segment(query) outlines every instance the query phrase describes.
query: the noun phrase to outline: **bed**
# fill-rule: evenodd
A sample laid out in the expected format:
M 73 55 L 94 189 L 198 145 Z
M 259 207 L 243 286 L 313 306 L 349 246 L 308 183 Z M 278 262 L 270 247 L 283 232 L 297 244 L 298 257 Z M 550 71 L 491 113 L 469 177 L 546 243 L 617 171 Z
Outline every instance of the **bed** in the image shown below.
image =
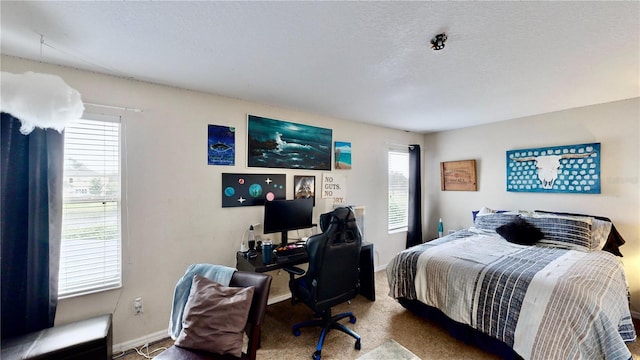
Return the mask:
M 629 291 L 618 247 L 625 243 L 609 219 L 595 216 L 537 211 L 518 211 L 498 212 L 484 208 L 474 219 L 473 227 L 407 249 L 396 255 L 387 267 L 390 295 L 407 309 L 440 323 L 454 336 L 506 358 L 521 359 L 632 359 L 626 343 L 636 339 L 629 308 Z

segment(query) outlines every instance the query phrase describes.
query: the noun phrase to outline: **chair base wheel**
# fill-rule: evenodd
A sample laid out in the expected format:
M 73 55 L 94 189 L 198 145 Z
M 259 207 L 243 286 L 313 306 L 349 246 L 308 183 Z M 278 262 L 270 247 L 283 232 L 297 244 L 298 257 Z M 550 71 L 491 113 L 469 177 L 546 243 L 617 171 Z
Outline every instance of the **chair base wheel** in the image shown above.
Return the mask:
M 361 350 L 361 341 L 359 340 L 357 340 L 355 344 L 355 349 L 357 350 Z
M 321 351 L 317 350 L 319 351 L 315 351 L 312 355 L 312 359 L 315 360 L 320 360 L 321 358 Z
M 351 324 L 355 324 L 356 322 L 356 317 L 352 315 L 350 316 L 349 317 L 349 321 Z
M 294 329 L 293 332 L 294 336 L 296 336 L 296 337 L 301 335 L 301 333 L 299 329 Z

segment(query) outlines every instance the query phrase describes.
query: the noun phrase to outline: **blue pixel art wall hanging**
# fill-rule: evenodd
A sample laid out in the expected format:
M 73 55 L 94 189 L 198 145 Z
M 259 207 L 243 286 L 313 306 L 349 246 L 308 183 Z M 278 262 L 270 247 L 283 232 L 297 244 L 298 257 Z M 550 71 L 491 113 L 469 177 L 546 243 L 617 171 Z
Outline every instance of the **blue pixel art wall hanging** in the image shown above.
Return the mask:
M 538 192 L 563 193 L 599 194 L 601 190 L 600 161 L 600 143 L 571 145 L 515 150 L 506 151 L 506 179 L 507 191 L 514 192 Z

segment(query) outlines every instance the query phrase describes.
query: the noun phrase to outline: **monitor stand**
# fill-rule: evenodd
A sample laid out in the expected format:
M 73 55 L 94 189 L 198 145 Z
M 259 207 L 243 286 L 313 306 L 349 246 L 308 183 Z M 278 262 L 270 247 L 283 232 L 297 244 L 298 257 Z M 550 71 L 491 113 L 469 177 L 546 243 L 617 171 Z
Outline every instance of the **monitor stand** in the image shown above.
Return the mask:
M 288 244 L 288 231 L 282 231 L 281 234 L 281 242 L 280 247 L 286 247 Z

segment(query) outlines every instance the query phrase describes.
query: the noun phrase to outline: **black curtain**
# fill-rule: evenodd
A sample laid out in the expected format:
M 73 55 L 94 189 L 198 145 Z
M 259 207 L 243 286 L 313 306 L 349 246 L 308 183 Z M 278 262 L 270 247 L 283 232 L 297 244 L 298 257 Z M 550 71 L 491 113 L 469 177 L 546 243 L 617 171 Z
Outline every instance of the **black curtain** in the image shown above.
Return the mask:
M 406 248 L 422 243 L 422 219 L 421 210 L 422 206 L 421 201 L 421 170 L 420 145 L 409 145 L 409 195 L 408 218 L 408 227 L 406 244 Z
M 53 129 L 36 129 L 28 135 L 19 133 L 20 121 L 7 113 L 1 113 L 0 184 L 1 244 L 1 337 L 4 339 L 53 326 L 57 304 L 58 273 L 62 217 L 63 161 L 64 136 Z

